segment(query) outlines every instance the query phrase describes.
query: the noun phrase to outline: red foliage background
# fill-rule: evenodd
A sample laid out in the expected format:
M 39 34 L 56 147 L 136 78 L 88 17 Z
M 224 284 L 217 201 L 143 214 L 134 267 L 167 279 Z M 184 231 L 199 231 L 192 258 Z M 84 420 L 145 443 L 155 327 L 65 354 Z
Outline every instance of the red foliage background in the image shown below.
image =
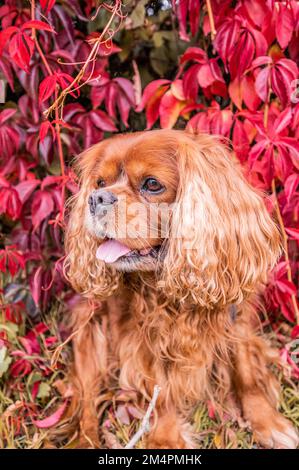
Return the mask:
M 19 334 L 21 345 L 7 365 L 7 374 L 15 378 L 29 374 L 34 364 L 23 357 L 40 353 L 38 338 L 43 334 L 48 346 L 56 344 L 57 338 L 50 335 L 40 316 L 58 303 L 71 303 L 75 296 L 66 285 L 62 274 L 64 209 L 66 198 L 76 191 L 76 179 L 70 165 L 74 156 L 85 148 L 115 132 L 156 127 L 191 127 L 230 138 L 235 152 L 252 184 L 266 191 L 270 196 L 269 210 L 276 214 L 283 236 L 285 253 L 271 275 L 266 295 L 268 320 L 281 342 L 282 355 L 293 368 L 293 375 L 299 378 L 299 370 L 290 353 L 292 343 L 299 335 L 298 288 L 299 143 L 299 99 L 298 62 L 299 5 L 297 1 L 251 0 L 221 0 L 149 1 L 129 2 L 126 10 L 121 10 L 120 2 L 32 0 L 30 5 L 27 1 L 7 0 L 0 10 L 2 30 L 0 34 L 0 67 L 2 88 L 7 84 L 5 101 L 0 106 L 0 146 L 1 150 L 0 191 L 0 270 L 2 274 L 2 323 L 21 325 L 25 314 L 38 325 Z M 160 42 L 170 51 L 171 63 L 165 70 Z M 4 328 L 1 334 L 2 346 L 9 347 L 9 336 Z M 43 376 L 50 371 L 36 359 Z

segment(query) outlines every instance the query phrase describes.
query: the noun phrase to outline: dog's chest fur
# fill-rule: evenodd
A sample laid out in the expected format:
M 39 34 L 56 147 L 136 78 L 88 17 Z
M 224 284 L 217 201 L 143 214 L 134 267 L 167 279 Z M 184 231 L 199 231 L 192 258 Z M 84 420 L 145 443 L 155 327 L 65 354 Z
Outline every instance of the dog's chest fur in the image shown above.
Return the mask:
M 213 387 L 218 387 L 217 383 L 220 379 L 224 388 L 229 390 L 230 384 L 227 362 L 231 352 L 231 344 L 225 333 L 231 326 L 231 319 L 228 312 L 219 313 L 214 316 L 207 312 L 175 306 L 158 296 L 156 290 L 146 287 L 140 292 L 127 287 L 122 287 L 116 294 L 108 299 L 105 308 L 108 320 L 107 325 L 109 356 L 119 370 L 119 384 L 120 388 L 139 390 L 145 396 L 150 396 L 154 385 L 158 384 L 162 389 L 162 393 L 171 400 L 176 399 L 187 405 L 213 394 Z M 220 336 L 219 331 L 223 332 Z

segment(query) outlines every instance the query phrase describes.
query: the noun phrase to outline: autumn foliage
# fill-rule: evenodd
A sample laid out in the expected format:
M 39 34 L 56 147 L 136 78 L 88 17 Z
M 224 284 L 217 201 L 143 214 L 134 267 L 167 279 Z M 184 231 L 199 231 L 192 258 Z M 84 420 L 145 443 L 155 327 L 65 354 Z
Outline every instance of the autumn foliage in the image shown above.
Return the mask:
M 63 239 L 66 199 L 77 190 L 76 177 L 71 166 L 73 157 L 84 149 L 114 133 L 156 127 L 192 128 L 229 138 L 250 182 L 270 194 L 269 209 L 277 218 L 283 236 L 284 254 L 271 275 L 265 298 L 267 320 L 280 341 L 282 356 L 292 367 L 292 374 L 299 379 L 299 369 L 291 353 L 293 343 L 299 336 L 298 276 L 299 272 L 298 240 L 299 192 L 299 86 L 298 73 L 299 45 L 299 6 L 297 1 L 236 0 L 131 1 L 122 9 L 120 2 L 48 0 L 30 1 L 6 0 L 0 8 L 0 83 L 5 94 L 0 110 L 0 223 L 1 325 L 6 325 L 0 332 L 1 375 L 21 385 L 21 378 L 34 371 L 39 378 L 30 384 L 33 402 L 38 393 L 40 385 L 51 372 L 47 360 L 41 360 L 41 345 L 52 350 L 63 337 L 63 333 L 51 334 L 47 325 L 47 312 L 65 308 L 76 300 L 62 275 Z M 12 350 L 12 340 L 19 337 L 19 348 Z M 35 416 L 36 410 L 28 406 L 26 413 Z

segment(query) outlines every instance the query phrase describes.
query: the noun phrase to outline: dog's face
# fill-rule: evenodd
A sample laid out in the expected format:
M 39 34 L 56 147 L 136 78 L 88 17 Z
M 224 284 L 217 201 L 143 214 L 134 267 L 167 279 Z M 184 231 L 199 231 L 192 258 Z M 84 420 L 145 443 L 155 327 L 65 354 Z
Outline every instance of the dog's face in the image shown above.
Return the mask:
M 180 300 L 189 298 L 197 304 L 211 307 L 242 301 L 244 297 L 256 290 L 258 284 L 266 281 L 268 271 L 275 262 L 279 253 L 280 240 L 278 232 L 266 209 L 261 196 L 249 186 L 228 150 L 215 138 L 205 135 L 195 136 L 184 131 L 168 130 L 155 130 L 117 136 L 99 143 L 78 157 L 78 164 L 80 176 L 80 191 L 75 197 L 66 234 L 66 272 L 75 289 L 90 297 L 107 297 L 118 287 L 122 272 L 141 271 L 152 271 L 158 282 L 154 285 L 161 286 L 168 296 Z
M 94 160 L 90 173 L 90 189 L 86 203 L 85 220 L 86 228 L 98 241 L 96 257 L 100 260 L 120 271 L 147 271 L 156 270 L 157 266 L 163 259 L 165 246 L 164 241 L 168 235 L 171 218 L 172 205 L 175 201 L 179 178 L 175 155 L 167 145 L 163 146 L 163 142 L 154 138 L 149 132 L 145 137 L 141 134 L 116 137 L 107 141 Z

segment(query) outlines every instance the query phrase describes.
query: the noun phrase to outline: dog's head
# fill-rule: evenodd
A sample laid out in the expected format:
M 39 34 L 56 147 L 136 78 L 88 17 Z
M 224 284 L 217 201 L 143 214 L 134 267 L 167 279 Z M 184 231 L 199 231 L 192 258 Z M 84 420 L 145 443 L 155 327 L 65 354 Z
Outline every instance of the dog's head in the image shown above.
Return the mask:
M 116 136 L 99 143 L 78 157 L 81 187 L 74 201 L 66 235 L 66 272 L 74 287 L 89 297 L 107 296 L 116 288 L 122 272 L 142 271 L 153 271 L 161 288 L 170 296 L 181 299 L 191 297 L 194 302 L 203 306 L 239 302 L 248 294 L 254 291 L 258 283 L 265 282 L 268 271 L 276 261 L 279 251 L 279 234 L 265 207 L 261 196 L 249 186 L 225 146 L 215 138 L 205 135 L 195 136 L 184 131 L 168 130 L 156 130 Z

